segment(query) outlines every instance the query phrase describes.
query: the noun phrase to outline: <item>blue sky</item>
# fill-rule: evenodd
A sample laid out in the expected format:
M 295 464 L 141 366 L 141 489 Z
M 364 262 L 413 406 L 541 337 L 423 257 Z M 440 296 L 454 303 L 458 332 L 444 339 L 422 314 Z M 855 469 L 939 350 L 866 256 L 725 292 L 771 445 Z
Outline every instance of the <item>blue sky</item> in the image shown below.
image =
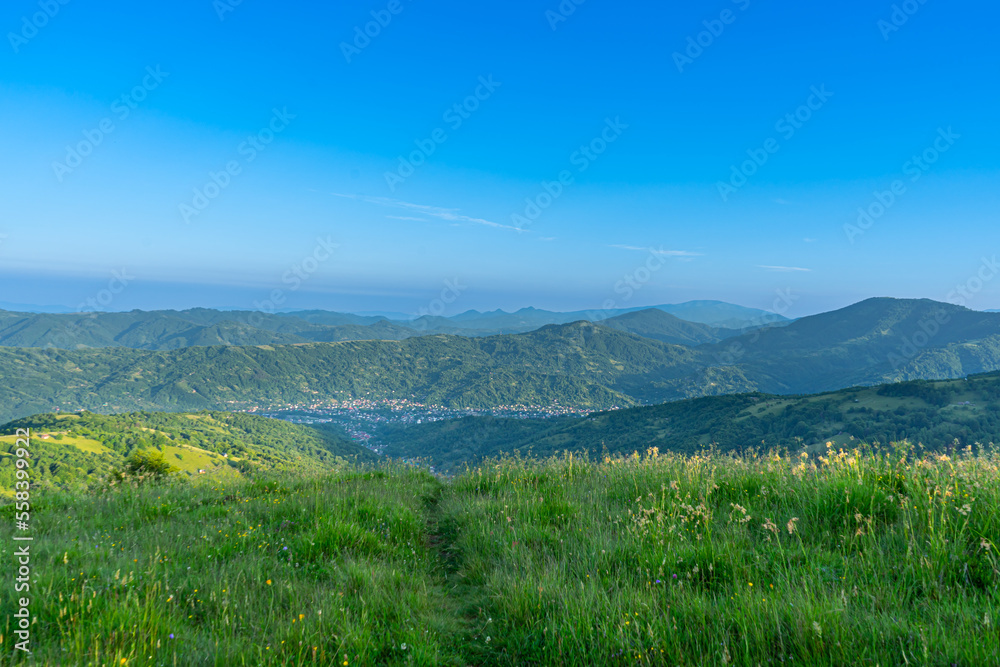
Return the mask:
M 9 0 L 0 11 L 0 134 L 6 157 L 0 164 L 4 205 L 0 210 L 0 301 L 77 306 L 122 275 L 107 309 L 207 306 L 267 309 L 272 296 L 284 307 L 417 312 L 455 280 L 461 287 L 448 312 L 529 306 L 576 309 L 718 299 L 764 308 L 791 301 L 782 314 L 796 316 L 840 307 L 871 296 L 947 298 L 963 285 L 965 306 L 1000 309 L 1000 284 L 985 267 L 1000 250 L 997 215 L 1000 198 L 1000 56 L 994 37 L 1000 6 L 972 1 L 773 3 L 754 0 L 666 3 L 549 1 L 282 3 L 266 0 L 179 0 L 170 4 L 68 0 Z

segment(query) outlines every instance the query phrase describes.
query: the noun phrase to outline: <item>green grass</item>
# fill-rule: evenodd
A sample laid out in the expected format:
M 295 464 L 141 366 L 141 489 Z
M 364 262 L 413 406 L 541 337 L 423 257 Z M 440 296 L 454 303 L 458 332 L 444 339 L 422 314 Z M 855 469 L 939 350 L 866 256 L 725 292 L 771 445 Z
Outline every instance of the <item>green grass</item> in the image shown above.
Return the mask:
M 435 562 L 426 539 L 425 509 L 441 488 L 426 472 L 387 470 L 368 472 L 345 472 L 321 479 L 244 482 L 225 487 L 181 485 L 121 490 L 93 497 L 56 496 L 35 498 L 32 589 L 36 664 L 117 665 L 121 664 L 214 665 L 364 664 L 395 662 L 410 655 L 426 665 L 454 662 L 450 646 L 456 621 L 445 609 L 440 583 L 433 577 Z M 13 649 L 11 617 L 0 628 L 5 661 Z M 5 609 L 14 609 L 13 587 L 8 585 L 0 595 Z M 8 561 L 14 544 L 6 530 L 0 551 Z M 5 529 L 12 522 L 11 513 L 3 512 Z
M 35 436 L 39 439 L 44 435 L 50 436 L 48 442 L 53 445 L 72 446 L 84 452 L 99 454 L 106 454 L 113 451 L 96 440 L 89 438 L 70 435 L 65 432 L 47 432 L 45 433 L 39 433 Z M 0 435 L 0 444 L 10 447 L 15 445 L 17 438 L 15 435 Z
M 195 476 L 199 475 L 199 470 L 205 470 L 212 478 L 213 483 L 222 481 L 229 482 L 240 476 L 239 472 L 229 467 L 225 459 L 220 456 L 188 447 L 162 445 L 162 452 L 168 463 L 183 473 Z
M 55 414 L 40 414 L 0 427 L 0 490 L 13 488 L 16 472 L 11 454 L 15 448 L 18 429 L 28 429 L 31 433 L 31 447 L 36 459 L 32 482 L 40 487 L 67 491 L 82 488 L 99 488 L 105 478 L 136 450 L 156 450 L 163 453 L 169 463 L 186 475 L 214 483 L 229 483 L 246 471 L 298 470 L 303 473 L 315 473 L 330 469 L 343 460 L 358 462 L 375 461 L 376 455 L 331 430 L 321 430 L 257 416 L 229 413 L 176 414 L 172 413 L 136 413 L 108 416 L 81 412 L 70 419 Z
M 678 455 L 657 453 L 593 461 L 567 456 L 541 461 L 507 457 L 443 482 L 419 470 L 393 467 L 365 471 L 350 469 L 311 479 L 240 480 L 223 488 L 189 485 L 118 490 L 95 496 L 36 497 L 34 556 L 35 663 L 278 665 L 438 664 L 870 665 L 1000 665 L 1000 598 L 997 544 L 1000 540 L 1000 454 L 987 452 L 919 456 L 902 447 L 890 453 L 828 450 L 820 457 Z M 3 510 L 0 550 L 11 551 L 9 514 Z M 4 660 L 13 648 L 10 619 L 0 629 Z M 12 587 L 1 588 L 0 604 L 13 608 Z
M 996 545 L 1000 535 L 1000 494 L 997 487 L 998 458 L 925 459 L 909 464 L 891 456 L 849 454 L 827 456 L 818 466 L 807 459 L 652 456 L 593 463 L 568 458 L 541 463 L 513 459 L 458 478 L 446 510 L 455 518 L 463 578 L 474 585 L 480 624 L 490 620 L 490 646 L 481 646 L 483 664 L 606 664 L 625 660 L 650 664 L 983 665 L 1000 662 Z

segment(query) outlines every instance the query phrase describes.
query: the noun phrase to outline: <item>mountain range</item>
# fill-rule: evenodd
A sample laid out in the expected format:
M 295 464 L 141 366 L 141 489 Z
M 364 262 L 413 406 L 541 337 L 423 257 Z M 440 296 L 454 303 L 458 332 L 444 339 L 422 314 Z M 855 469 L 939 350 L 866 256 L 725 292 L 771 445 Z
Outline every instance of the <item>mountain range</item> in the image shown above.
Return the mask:
M 527 308 L 511 313 L 500 310 L 490 312 L 468 311 L 450 318 L 426 315 L 415 319 L 390 320 L 384 317 L 316 310 L 270 313 L 251 311 L 226 311 L 197 308 L 181 311 L 140 311 L 100 313 L 37 313 L 0 311 L 0 346 L 21 347 L 53 347 L 66 349 L 120 347 L 153 350 L 168 350 L 195 346 L 283 344 L 356 340 L 399 340 L 432 333 L 477 337 L 531 331 L 550 324 L 564 324 L 580 320 L 601 321 L 645 310 L 640 308 L 624 310 L 557 312 Z M 715 330 L 709 334 L 701 329 L 694 339 L 684 333 L 669 341 L 681 343 L 720 340 L 738 331 L 726 327 L 746 328 L 789 321 L 759 310 L 719 302 L 701 301 L 683 304 L 657 306 L 652 309 Z
M 235 409 L 287 406 L 310 407 L 341 398 L 402 399 L 450 407 L 489 408 L 506 405 L 556 405 L 591 410 L 659 403 L 685 398 L 748 392 L 800 394 L 905 380 L 955 378 L 1000 369 L 1000 316 L 933 301 L 878 298 L 777 326 L 765 326 L 740 334 L 687 323 L 655 310 L 630 313 L 597 324 L 587 321 L 545 325 L 529 333 L 472 337 L 437 333 L 398 340 L 364 340 L 230 346 L 192 346 L 160 351 L 115 347 L 73 350 L 0 347 L 0 421 L 57 409 L 98 411 Z M 311 324 L 302 319 L 275 315 L 263 321 L 274 328 L 286 322 Z

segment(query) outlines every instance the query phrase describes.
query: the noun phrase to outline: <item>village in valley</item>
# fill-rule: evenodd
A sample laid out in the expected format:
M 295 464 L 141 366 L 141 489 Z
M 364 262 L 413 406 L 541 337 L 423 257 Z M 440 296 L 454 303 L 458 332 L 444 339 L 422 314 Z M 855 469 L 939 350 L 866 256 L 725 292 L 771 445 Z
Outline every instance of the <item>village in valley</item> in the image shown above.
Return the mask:
M 260 408 L 255 406 L 241 411 L 300 424 L 312 425 L 333 424 L 341 426 L 352 440 L 376 453 L 382 454 L 382 445 L 379 440 L 378 429 L 386 425 L 416 425 L 450 419 L 474 416 L 486 416 L 521 419 L 546 419 L 565 416 L 582 416 L 592 412 L 578 408 L 556 405 L 547 406 L 529 405 L 499 405 L 488 409 L 468 408 L 452 408 L 424 403 L 411 399 L 387 399 L 345 398 L 331 401 Z

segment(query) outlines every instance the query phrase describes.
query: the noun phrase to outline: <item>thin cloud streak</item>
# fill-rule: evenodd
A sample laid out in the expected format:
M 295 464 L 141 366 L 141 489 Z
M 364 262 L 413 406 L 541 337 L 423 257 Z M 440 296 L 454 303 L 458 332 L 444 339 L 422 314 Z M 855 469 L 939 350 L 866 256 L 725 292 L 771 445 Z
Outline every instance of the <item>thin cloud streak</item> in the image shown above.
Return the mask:
M 678 257 L 693 257 L 702 256 L 702 253 L 698 253 L 689 251 L 677 250 L 666 250 L 649 247 L 645 247 L 615 244 L 608 247 L 633 251 L 638 251 L 649 252 L 656 255 Z
M 432 217 L 451 222 L 464 222 L 502 229 L 508 229 L 519 232 L 526 232 L 521 228 L 503 224 L 481 218 L 472 217 L 457 213 L 458 209 L 453 209 L 407 202 L 384 197 L 375 197 L 337 193 L 330 193 L 335 196 L 378 205 L 415 211 Z

